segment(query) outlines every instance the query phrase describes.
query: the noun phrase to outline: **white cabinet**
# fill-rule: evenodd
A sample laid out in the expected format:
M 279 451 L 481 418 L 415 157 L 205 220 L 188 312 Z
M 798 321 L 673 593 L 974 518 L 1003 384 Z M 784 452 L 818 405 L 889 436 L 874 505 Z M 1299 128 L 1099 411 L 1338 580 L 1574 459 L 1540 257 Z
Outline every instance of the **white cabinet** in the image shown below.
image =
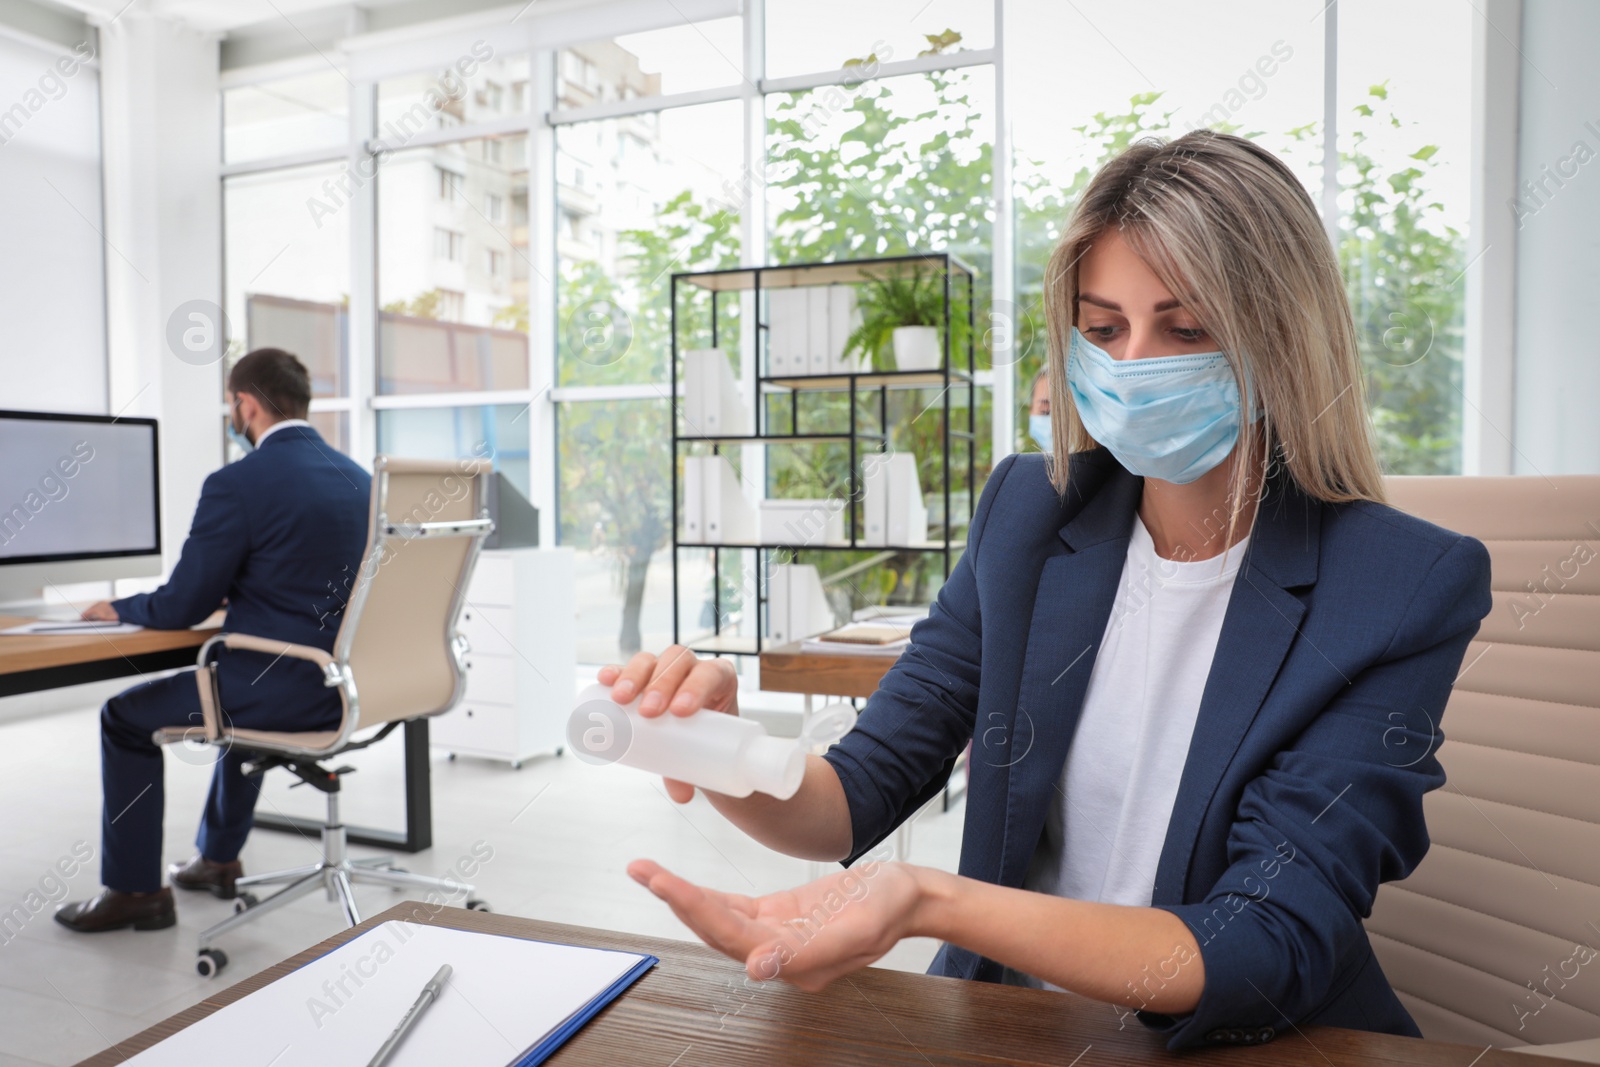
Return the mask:
M 571 547 L 510 549 L 481 552 L 456 628 L 468 641 L 466 687 L 458 707 L 430 721 L 430 743 L 453 753 L 502 760 L 517 768 L 530 756 L 555 753 L 565 745 L 565 725 L 576 698 L 576 637 L 575 562 Z

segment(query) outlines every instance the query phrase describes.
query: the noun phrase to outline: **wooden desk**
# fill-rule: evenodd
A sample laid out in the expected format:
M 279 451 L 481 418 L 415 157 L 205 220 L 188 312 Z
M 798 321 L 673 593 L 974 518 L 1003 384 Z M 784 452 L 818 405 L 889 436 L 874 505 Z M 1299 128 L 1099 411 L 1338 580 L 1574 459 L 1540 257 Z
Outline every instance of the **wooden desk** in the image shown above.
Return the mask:
M 858 653 L 828 653 L 805 650 L 799 641 L 764 650 L 759 656 L 758 688 L 762 690 L 801 693 L 805 699 L 801 729 L 809 726 L 813 712 L 813 695 L 818 694 L 867 699 L 876 691 L 883 677 L 898 659 L 897 655 L 877 655 Z M 948 811 L 952 802 L 965 792 L 968 754 L 963 753 L 941 795 L 941 811 Z M 896 855 L 904 859 L 909 850 L 908 820 L 896 836 Z
M 196 629 L 176 631 L 146 630 L 124 634 L 20 635 L 0 636 L 0 697 L 194 665 L 197 648 L 218 630 L 215 625 Z M 0 616 L 0 628 L 7 628 L 33 621 L 26 617 Z
M 449 908 L 432 915 L 415 901 L 401 904 L 225 990 L 89 1059 L 78 1067 L 110 1067 L 387 919 L 408 919 L 491 933 L 653 953 L 662 961 L 588 1023 L 547 1061 L 558 1066 L 641 1064 L 687 1067 L 816 1065 L 925 1067 L 958 1063 L 1122 1065 L 1152 1062 L 1323 1067 L 1373 1063 L 1449 1067 L 1557 1067 L 1570 1061 L 1321 1026 L 1288 1033 L 1263 1046 L 1213 1048 L 1179 1054 L 1166 1053 L 1159 1038 L 1129 1016 L 1121 1029 L 1116 1009 L 1066 994 L 871 968 L 835 982 L 821 993 L 806 993 L 778 982 L 747 984 L 743 968 L 698 943 L 643 937 Z M 240 1051 L 218 1049 L 219 1063 Z
M 898 656 L 847 653 L 831 654 L 803 650 L 801 643 L 794 642 L 760 652 L 758 686 L 761 690 L 800 693 L 810 696 L 814 694 L 835 695 L 865 699 L 875 692 L 883 676 L 896 661 Z
M 223 613 L 219 611 L 198 628 L 173 631 L 152 630 L 115 634 L 92 633 L 67 635 L 0 635 L 0 697 L 121 677 L 194 666 L 198 648 L 221 628 Z M 349 842 L 414 853 L 431 847 L 431 780 L 427 719 L 414 719 L 404 723 L 405 826 L 400 831 L 354 826 L 347 830 Z M 315 837 L 322 830 L 322 820 L 262 812 L 255 817 L 254 827 Z M 27 617 L 0 615 L 0 629 L 34 621 Z

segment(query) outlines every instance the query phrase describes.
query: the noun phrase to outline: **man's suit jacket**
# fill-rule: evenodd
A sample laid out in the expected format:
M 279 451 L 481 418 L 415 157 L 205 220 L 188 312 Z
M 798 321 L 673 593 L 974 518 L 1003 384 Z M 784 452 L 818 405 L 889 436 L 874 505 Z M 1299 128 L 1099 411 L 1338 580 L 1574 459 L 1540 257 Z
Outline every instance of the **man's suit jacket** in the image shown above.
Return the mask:
M 1141 1011 L 1141 1022 L 1169 1036 L 1169 1047 L 1264 1040 L 1284 1026 L 1311 1022 L 1414 1035 L 1419 1033 L 1377 964 L 1362 926 L 1380 882 L 1407 876 L 1429 848 L 1422 796 L 1446 780 L 1436 757 L 1440 716 L 1466 648 L 1491 606 L 1488 555 L 1481 543 L 1373 502 L 1328 505 L 1307 497 L 1281 472 L 1268 483 L 1229 602 L 1160 858 L 1151 904 L 1182 917 L 1199 942 L 1206 986 L 1194 1012 L 1174 1018 Z M 1065 501 L 1050 486 L 1043 455 L 1010 456 L 996 467 L 975 512 L 965 553 L 853 731 L 827 753 L 845 788 L 853 823 L 853 862 L 941 789 L 959 752 L 972 741 L 961 875 L 1020 888 L 1053 799 L 1122 571 L 1143 481 L 1098 449 L 1074 456 Z M 947 944 L 930 973 L 996 981 L 1000 964 Z M 1130 990 L 1144 996 L 1175 975 L 1176 962 L 1128 976 Z
M 227 598 L 226 630 L 330 650 L 366 546 L 371 476 L 352 460 L 333 449 L 309 426 L 287 426 L 268 435 L 257 449 L 207 476 L 179 562 L 162 588 L 113 602 L 121 620 L 159 629 L 180 629 L 200 623 Z M 323 688 L 319 671 L 303 661 L 279 661 L 258 652 L 222 652 L 217 677 L 225 711 L 259 722 L 266 705 L 279 705 L 287 723 L 337 719 L 340 707 L 337 692 Z

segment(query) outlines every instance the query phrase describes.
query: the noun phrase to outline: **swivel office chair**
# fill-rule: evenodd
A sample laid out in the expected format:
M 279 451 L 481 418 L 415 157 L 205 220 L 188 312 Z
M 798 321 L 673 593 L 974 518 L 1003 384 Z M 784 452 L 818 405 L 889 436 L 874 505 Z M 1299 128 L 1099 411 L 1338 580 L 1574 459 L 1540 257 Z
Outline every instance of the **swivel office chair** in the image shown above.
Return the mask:
M 246 774 L 282 767 L 327 796 L 320 863 L 239 878 L 235 914 L 200 933 L 197 971 L 213 977 L 227 964 L 226 954 L 212 945 L 223 935 L 320 888 L 341 905 L 350 926 L 360 922 L 352 882 L 469 894 L 468 906 L 487 911 L 485 904 L 470 898 L 473 886 L 395 869 L 391 856 L 350 859 L 338 805 L 341 776 L 352 768 L 325 765 L 331 760 L 381 741 L 405 721 L 448 711 L 463 694 L 465 641 L 456 631 L 457 620 L 482 541 L 493 528 L 485 503 L 487 464 L 480 461 L 436 462 L 378 456 L 375 463 L 367 547 L 331 652 L 254 635 L 218 633 L 201 646 L 196 673 L 203 725 L 166 728 L 154 733 L 157 744 L 201 742 L 251 752 Z M 344 715 L 336 728 L 324 731 L 282 732 L 231 728 L 223 712 L 212 656 L 222 649 L 245 649 L 310 661 L 322 670 L 326 687 L 339 689 Z M 250 888 L 284 885 L 273 894 L 257 901 Z

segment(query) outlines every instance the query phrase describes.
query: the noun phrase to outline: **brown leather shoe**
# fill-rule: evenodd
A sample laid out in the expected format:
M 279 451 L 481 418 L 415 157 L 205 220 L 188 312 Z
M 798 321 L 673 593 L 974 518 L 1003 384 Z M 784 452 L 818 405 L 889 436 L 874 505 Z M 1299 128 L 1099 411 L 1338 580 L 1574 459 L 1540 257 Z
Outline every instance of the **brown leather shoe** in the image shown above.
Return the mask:
M 231 899 L 237 896 L 236 880 L 243 875 L 242 863 L 237 860 L 225 863 L 213 862 L 197 854 L 183 865 L 174 864 L 169 867 L 169 877 L 172 885 L 187 890 L 205 890 L 222 899 Z
M 173 926 L 176 922 L 174 902 L 170 886 L 151 893 L 126 893 L 106 888 L 90 900 L 63 905 L 54 914 L 55 920 L 70 929 L 81 932 L 99 932 L 130 927 L 139 931 L 162 929 Z

